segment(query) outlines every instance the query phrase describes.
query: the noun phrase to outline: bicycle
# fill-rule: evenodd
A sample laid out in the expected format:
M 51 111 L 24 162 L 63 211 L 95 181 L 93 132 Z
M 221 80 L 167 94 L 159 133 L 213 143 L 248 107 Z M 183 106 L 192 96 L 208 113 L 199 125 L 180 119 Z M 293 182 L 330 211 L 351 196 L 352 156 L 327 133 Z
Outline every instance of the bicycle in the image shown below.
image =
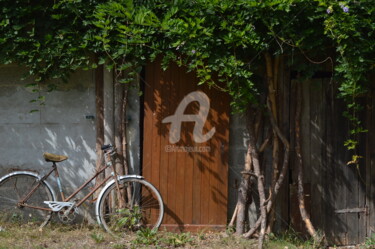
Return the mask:
M 49 172 L 42 176 L 35 172 L 27 170 L 17 170 L 7 174 L 0 178 L 0 223 L 13 222 L 37 224 L 41 228 L 45 226 L 50 221 L 52 214 L 56 213 L 61 221 L 65 223 L 69 223 L 75 218 L 78 208 L 101 187 L 106 184 L 100 192 L 96 201 L 95 211 L 98 224 L 102 226 L 106 231 L 114 235 L 119 236 L 130 231 L 136 231 L 143 228 L 158 229 L 162 221 L 164 212 L 164 207 L 161 195 L 155 187 L 141 176 L 137 175 L 118 175 L 112 162 L 113 157 L 116 153 L 116 149 L 111 144 L 102 146 L 105 165 L 103 165 L 96 171 L 94 175 L 79 187 L 70 196 L 65 197 L 58 171 L 57 163 L 67 160 L 67 156 L 48 153 L 43 154 L 45 161 L 52 162 L 52 168 Z M 111 174 L 98 184 L 86 195 L 79 200 L 73 198 L 99 175 L 108 168 L 111 168 Z M 51 186 L 46 180 L 54 171 L 61 198 L 59 202 L 55 193 Z

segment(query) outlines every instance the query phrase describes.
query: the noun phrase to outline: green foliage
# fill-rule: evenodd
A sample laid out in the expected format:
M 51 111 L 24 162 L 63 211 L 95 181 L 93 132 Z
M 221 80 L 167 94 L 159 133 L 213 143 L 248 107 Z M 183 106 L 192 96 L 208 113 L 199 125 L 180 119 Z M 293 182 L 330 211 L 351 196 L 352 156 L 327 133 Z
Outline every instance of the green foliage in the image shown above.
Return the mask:
M 272 234 L 270 236 L 267 242 L 266 243 L 266 247 L 269 248 L 299 248 L 314 249 L 323 248 L 319 245 L 315 244 L 315 243 L 312 238 L 308 240 L 306 240 L 299 234 L 294 231 L 285 231 L 287 232 L 278 235 Z
M 85 50 L 80 48 L 82 40 L 81 32 L 84 27 L 79 17 L 73 10 L 62 5 L 60 7 L 54 4 L 50 1 L 33 1 L 29 2 L 21 1 L 4 1 L 0 1 L 0 28 L 1 32 L 0 43 L 0 62 L 6 64 L 14 62 L 29 67 L 28 74 L 36 76 L 35 80 L 43 83 L 46 79 L 53 78 L 65 80 L 70 72 L 78 68 L 86 67 L 89 63 L 89 57 Z M 92 9 L 94 5 L 85 4 L 85 8 Z
M 358 134 L 368 131 L 363 128 L 359 117 L 359 113 L 361 106 L 358 102 L 358 98 L 365 95 L 367 88 L 367 81 L 369 78 L 370 72 L 374 70 L 374 50 L 375 46 L 374 37 L 375 25 L 374 21 L 375 15 L 375 9 L 372 1 L 368 0 L 360 1 L 323 1 L 319 0 L 319 5 L 327 8 L 327 15 L 324 22 L 325 34 L 333 41 L 337 54 L 337 61 L 338 65 L 335 68 L 336 72 L 341 78 L 341 83 L 339 89 L 339 96 L 343 98 L 347 104 L 347 110 L 344 114 L 350 122 L 351 126 L 350 138 L 345 142 L 345 146 L 350 150 L 356 150 L 358 143 Z M 351 160 L 357 165 L 359 156 L 355 154 Z
M 116 226 L 121 229 L 121 228 L 125 227 L 131 230 L 133 230 L 137 229 L 139 225 L 142 218 L 142 211 L 139 206 L 134 206 L 132 210 L 128 209 L 129 208 L 121 209 L 117 211 L 118 219 Z
M 146 228 L 147 229 L 142 229 L 137 231 L 136 233 L 137 237 L 131 242 L 135 245 L 157 245 L 159 244 L 159 240 L 157 230 Z
M 152 230 L 148 228 L 140 230 L 136 232 L 136 238 L 131 242 L 133 246 L 141 245 L 144 246 L 154 246 L 162 248 L 171 247 L 175 248 L 178 247 L 182 247 L 188 244 L 192 244 L 194 240 L 193 239 L 190 233 L 174 233 L 168 232 L 161 234 L 156 230 Z
M 375 233 L 372 233 L 371 236 L 367 237 L 364 243 L 361 247 L 361 248 L 370 249 L 375 247 Z
M 339 81 L 339 96 L 343 98 L 347 104 L 346 116 L 351 124 L 351 133 L 346 145 L 355 152 L 357 147 L 359 134 L 365 132 L 359 118 L 360 105 L 357 100 L 366 93 L 368 74 L 374 71 L 374 12 L 375 8 L 372 0 L 351 1 L 315 0 L 268 0 L 264 1 L 246 0 L 206 0 L 186 1 L 96 0 L 25 1 L 0 0 L 0 63 L 17 63 L 28 67 L 28 75 L 33 75 L 38 83 L 53 86 L 48 79 L 57 79 L 66 80 L 70 73 L 77 69 L 90 69 L 104 64 L 122 75 L 121 83 L 131 82 L 146 63 L 160 57 L 165 69 L 172 62 L 195 72 L 199 79 L 199 84 L 207 84 L 227 92 L 232 98 L 232 109 L 237 112 L 244 112 L 249 104 L 259 104 L 261 98 L 267 90 L 262 79 L 264 72 L 264 53 L 287 58 L 294 70 L 305 76 L 311 75 L 316 66 L 302 66 L 313 61 L 332 61 L 334 66 L 334 80 Z M 43 103 L 43 98 L 36 101 Z
M 95 242 L 99 244 L 100 243 L 104 242 L 104 238 L 103 234 L 99 233 L 94 233 L 90 234 L 90 236 Z
M 163 244 L 174 247 L 174 248 L 184 246 L 188 244 L 190 244 L 194 241 L 190 233 L 168 233 L 161 239 L 163 243 Z
M 234 226 L 227 226 L 226 229 L 226 234 L 231 235 L 235 233 L 236 231 Z

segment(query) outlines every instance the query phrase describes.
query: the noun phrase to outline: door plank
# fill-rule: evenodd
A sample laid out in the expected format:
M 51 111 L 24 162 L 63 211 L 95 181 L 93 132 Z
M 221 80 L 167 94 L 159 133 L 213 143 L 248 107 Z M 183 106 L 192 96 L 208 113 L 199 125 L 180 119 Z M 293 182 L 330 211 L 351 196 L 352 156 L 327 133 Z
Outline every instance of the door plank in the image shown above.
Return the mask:
M 160 191 L 164 199 L 166 210 L 166 215 L 163 223 L 168 227 L 174 227 L 181 228 L 194 225 L 211 227 L 220 227 L 224 228 L 227 220 L 228 172 L 229 117 L 229 98 L 223 93 L 214 88 L 209 88 L 205 86 L 197 86 L 197 80 L 194 73 L 189 73 L 175 65 L 171 65 L 167 71 L 161 71 L 160 60 L 146 66 L 146 83 L 150 82 L 149 87 L 145 87 L 144 141 L 143 152 L 144 174 Z M 207 142 L 194 141 L 194 131 L 197 124 L 194 120 L 182 120 L 180 139 L 177 143 L 169 139 L 170 135 L 171 123 L 162 123 L 165 118 L 176 114 L 177 108 L 185 97 L 201 96 L 203 92 L 208 97 L 210 105 L 207 119 L 203 121 L 203 135 L 215 128 L 215 132 Z M 186 106 L 182 118 L 183 119 L 188 115 L 198 116 L 204 107 L 197 100 L 193 99 Z M 195 90 L 199 93 L 191 95 Z M 209 147 L 208 151 L 201 150 Z

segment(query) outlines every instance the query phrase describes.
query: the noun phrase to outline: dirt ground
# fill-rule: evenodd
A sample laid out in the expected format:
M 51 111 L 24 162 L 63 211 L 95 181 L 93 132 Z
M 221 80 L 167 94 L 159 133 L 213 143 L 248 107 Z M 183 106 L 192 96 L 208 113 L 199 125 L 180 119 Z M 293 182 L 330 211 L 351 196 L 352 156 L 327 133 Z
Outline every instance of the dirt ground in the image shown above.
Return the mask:
M 80 225 L 65 225 L 59 224 L 46 226 L 42 231 L 37 227 L 30 225 L 0 224 L 0 249 L 40 249 L 44 248 L 59 249 L 74 249 L 78 248 L 97 249 L 115 249 L 134 248 L 138 249 L 145 248 L 192 248 L 215 249 L 248 249 L 257 248 L 257 240 L 250 240 L 234 236 L 225 232 L 215 233 L 211 232 L 189 233 L 172 233 L 164 231 L 135 233 L 129 234 L 122 238 L 116 238 L 107 233 L 98 226 Z M 301 242 L 290 237 L 285 237 L 281 238 L 275 237 L 266 242 L 264 248 L 268 249 L 296 249 L 298 248 L 309 249 L 319 248 L 307 242 Z M 373 248 L 371 247 L 352 247 L 349 249 L 358 248 Z
M 97 248 L 111 248 L 115 249 L 126 248 L 203 248 L 254 248 L 257 242 L 253 240 L 238 239 L 225 233 L 202 233 L 192 234 L 188 233 L 178 234 L 159 231 L 155 234 L 148 234 L 141 236 L 134 234 L 130 234 L 125 238 L 115 238 L 98 227 L 57 225 L 53 226 L 50 225 L 41 230 L 36 227 L 24 225 L 20 226 L 12 226 L 0 227 L 0 249 L 34 249 L 49 248 L 53 249 L 88 248 L 92 249 Z

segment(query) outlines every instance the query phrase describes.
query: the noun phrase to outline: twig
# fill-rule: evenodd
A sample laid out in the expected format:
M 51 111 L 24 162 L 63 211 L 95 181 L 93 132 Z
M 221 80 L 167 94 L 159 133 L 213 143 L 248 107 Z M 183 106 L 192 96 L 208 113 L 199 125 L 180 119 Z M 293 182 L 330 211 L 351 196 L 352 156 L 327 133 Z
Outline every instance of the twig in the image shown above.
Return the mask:
M 229 227 L 233 227 L 234 225 L 234 223 L 236 219 L 238 211 L 238 204 L 237 202 L 235 209 L 231 220 L 229 224 L 228 225 Z

